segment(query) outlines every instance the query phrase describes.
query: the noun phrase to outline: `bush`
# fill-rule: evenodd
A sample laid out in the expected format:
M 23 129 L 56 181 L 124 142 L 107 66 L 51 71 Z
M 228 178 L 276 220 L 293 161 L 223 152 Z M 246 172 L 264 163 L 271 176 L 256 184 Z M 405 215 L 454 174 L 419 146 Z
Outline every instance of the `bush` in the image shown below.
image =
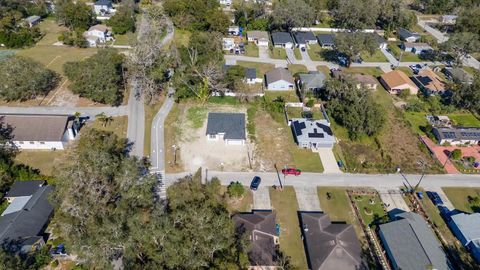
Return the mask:
M 315 101 L 313 99 L 309 99 L 306 103 L 306 106 L 310 108 L 312 108 L 314 105 Z
M 234 198 L 238 198 L 242 196 L 244 194 L 245 190 L 244 186 L 240 183 L 238 181 L 236 182 L 231 182 L 227 188 L 227 192 L 230 197 Z
M 451 158 L 455 160 L 459 160 L 462 156 L 462 152 L 460 148 L 459 150 L 458 148 L 454 150 L 451 153 Z

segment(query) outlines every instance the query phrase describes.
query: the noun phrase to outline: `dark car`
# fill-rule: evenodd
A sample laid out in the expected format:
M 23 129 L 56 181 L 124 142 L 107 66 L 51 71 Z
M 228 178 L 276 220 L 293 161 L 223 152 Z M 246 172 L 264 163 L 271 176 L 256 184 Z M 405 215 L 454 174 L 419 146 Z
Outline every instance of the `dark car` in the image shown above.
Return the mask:
M 426 193 L 429 198 L 430 198 L 434 205 L 438 206 L 439 205 L 443 205 L 443 201 L 442 200 L 437 192 L 427 191 Z
M 250 187 L 251 190 L 257 190 L 261 182 L 261 178 L 259 176 L 255 176 L 252 180 Z

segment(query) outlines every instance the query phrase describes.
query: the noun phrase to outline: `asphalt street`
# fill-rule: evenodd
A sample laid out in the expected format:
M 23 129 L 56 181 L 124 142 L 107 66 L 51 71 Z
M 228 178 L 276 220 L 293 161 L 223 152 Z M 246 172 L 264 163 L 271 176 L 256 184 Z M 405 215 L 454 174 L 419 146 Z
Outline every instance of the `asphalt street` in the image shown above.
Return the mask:
M 72 115 L 78 112 L 83 116 L 88 116 L 92 118 L 99 114 L 104 113 L 109 116 L 122 116 L 127 115 L 127 106 L 111 107 L 49 107 L 45 106 L 37 107 L 18 107 L 0 106 L 0 113 L 5 114 L 45 114 L 68 115 Z
M 150 160 L 152 165 L 151 170 L 153 172 L 163 172 L 165 169 L 165 163 L 164 126 L 164 122 L 174 103 L 173 97 L 168 97 L 158 112 L 155 116 L 153 120 L 151 132 L 151 147 Z

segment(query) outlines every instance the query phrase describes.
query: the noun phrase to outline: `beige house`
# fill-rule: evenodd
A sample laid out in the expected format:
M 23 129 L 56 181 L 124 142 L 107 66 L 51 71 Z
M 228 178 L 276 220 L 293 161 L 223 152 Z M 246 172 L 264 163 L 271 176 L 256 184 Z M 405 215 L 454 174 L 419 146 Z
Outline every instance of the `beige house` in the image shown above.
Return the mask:
M 269 45 L 269 36 L 267 32 L 265 31 L 248 31 L 247 34 L 247 39 L 249 43 L 253 43 L 257 45 L 257 46 L 268 47 Z
M 396 70 L 383 74 L 380 78 L 380 82 L 390 94 L 398 94 L 403 91 L 409 90 L 411 95 L 416 95 L 419 89 L 415 83 L 404 73 L 401 71 Z

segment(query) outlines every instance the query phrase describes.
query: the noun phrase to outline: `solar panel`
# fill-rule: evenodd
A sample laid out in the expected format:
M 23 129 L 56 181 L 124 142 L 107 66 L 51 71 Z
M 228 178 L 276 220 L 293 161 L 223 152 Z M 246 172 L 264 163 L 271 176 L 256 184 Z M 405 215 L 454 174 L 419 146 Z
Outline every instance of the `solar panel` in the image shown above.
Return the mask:
M 456 138 L 455 132 L 443 132 L 443 136 L 448 139 L 452 139 Z

